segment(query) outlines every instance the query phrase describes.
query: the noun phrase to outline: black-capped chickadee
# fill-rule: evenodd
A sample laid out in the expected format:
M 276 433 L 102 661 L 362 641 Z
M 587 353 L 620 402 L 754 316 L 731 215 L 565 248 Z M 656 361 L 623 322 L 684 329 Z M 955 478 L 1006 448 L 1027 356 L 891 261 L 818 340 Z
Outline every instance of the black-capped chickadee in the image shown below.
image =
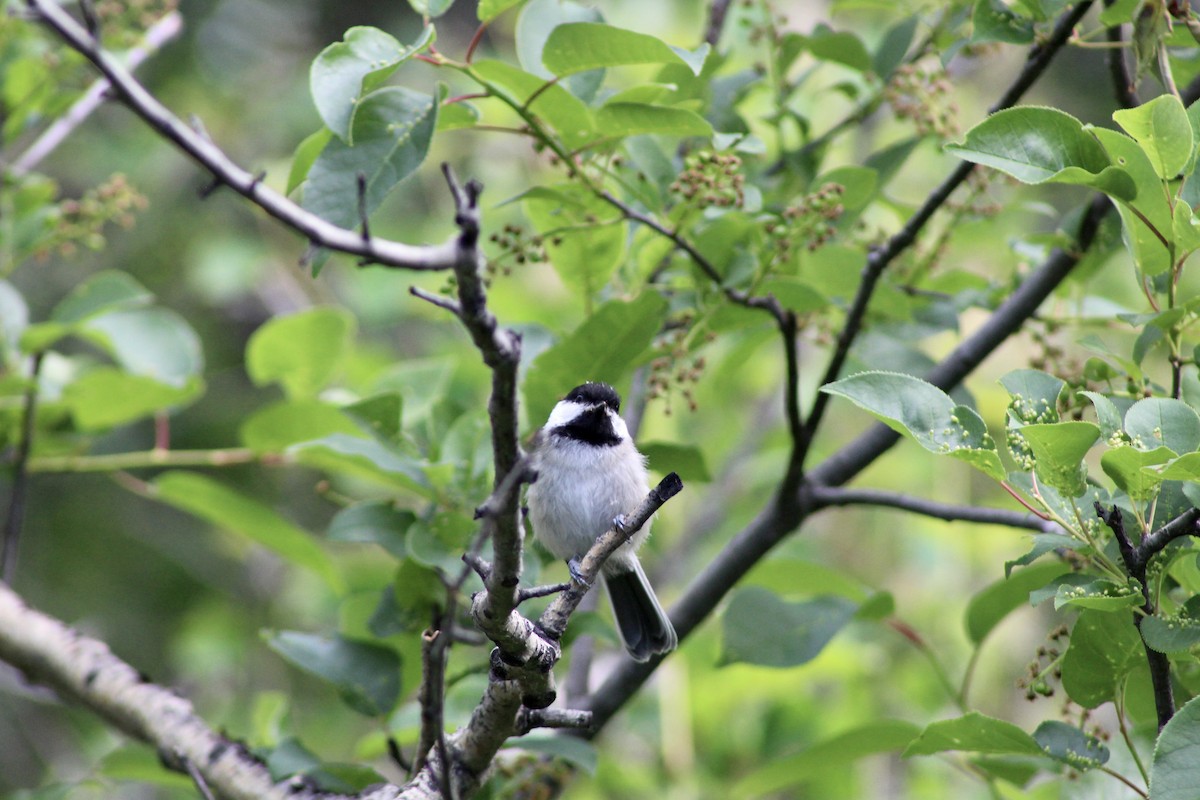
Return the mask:
M 570 568 L 587 552 L 598 537 L 611 528 L 620 517 L 638 507 L 649 492 L 645 458 L 635 447 L 619 414 L 620 395 L 605 383 L 585 383 L 572 390 L 556 405 L 538 438 L 538 477 L 527 494 L 530 521 L 540 542 L 555 556 L 567 560 Z M 629 654 L 637 661 L 646 661 L 654 654 L 668 653 L 677 646 L 677 635 L 648 582 L 635 552 L 649 534 L 649 522 L 605 561 L 602 571 L 619 631 Z

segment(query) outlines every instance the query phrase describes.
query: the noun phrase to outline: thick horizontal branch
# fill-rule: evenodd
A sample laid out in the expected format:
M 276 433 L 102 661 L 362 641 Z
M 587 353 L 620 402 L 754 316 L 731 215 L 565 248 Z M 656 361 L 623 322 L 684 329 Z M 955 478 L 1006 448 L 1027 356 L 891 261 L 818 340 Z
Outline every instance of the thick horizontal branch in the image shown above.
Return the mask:
M 253 174 L 234 163 L 225 153 L 205 136 L 187 125 L 148 92 L 113 55 L 103 50 L 91 34 L 53 0 L 27 0 L 29 6 L 61 39 L 91 62 L 110 84 L 113 92 L 120 101 L 161 135 L 210 172 L 217 183 L 225 185 L 250 200 L 270 215 L 304 236 L 315 245 L 359 257 L 369 263 L 415 270 L 451 270 L 459 260 L 459 248 L 457 237 L 441 245 L 415 246 L 362 235 L 359 231 L 341 228 L 309 212 L 263 183 L 261 175 Z
M 237 800 L 331 798 L 301 783 L 272 781 L 267 767 L 252 756 L 244 747 L 217 734 L 196 715 L 190 702 L 170 690 L 146 681 L 138 671 L 112 654 L 106 644 L 83 635 L 55 619 L 28 607 L 11 589 L 0 584 L 0 658 L 22 671 L 29 680 L 50 687 L 62 697 L 89 709 L 127 735 L 155 746 L 170 767 L 186 773 L 189 764 L 218 796 Z
M 945 521 L 961 521 L 974 523 L 1000 525 L 1046 533 L 1059 531 L 1057 524 L 1026 512 L 1019 512 L 1011 510 L 959 505 L 923 499 L 900 493 L 874 489 L 861 489 L 819 486 L 808 486 L 806 491 L 811 500 L 814 511 L 824 507 L 862 505 L 889 507 Z

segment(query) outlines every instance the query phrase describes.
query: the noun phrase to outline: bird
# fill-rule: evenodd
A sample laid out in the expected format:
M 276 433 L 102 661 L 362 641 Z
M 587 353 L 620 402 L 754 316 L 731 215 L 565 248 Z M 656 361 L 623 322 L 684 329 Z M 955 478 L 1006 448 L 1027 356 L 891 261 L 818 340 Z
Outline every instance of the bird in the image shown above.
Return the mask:
M 621 400 L 617 391 L 606 383 L 588 382 L 575 387 L 557 403 L 536 438 L 537 477 L 527 492 L 528 517 L 538 540 L 552 555 L 566 560 L 573 577 L 578 577 L 578 564 L 597 538 L 614 526 L 623 524 L 623 515 L 638 507 L 649 493 L 645 456 L 638 451 L 619 412 Z M 678 644 L 678 636 L 650 585 L 635 551 L 649 536 L 650 521 L 606 560 L 601 571 L 624 648 L 636 662 L 673 651 Z

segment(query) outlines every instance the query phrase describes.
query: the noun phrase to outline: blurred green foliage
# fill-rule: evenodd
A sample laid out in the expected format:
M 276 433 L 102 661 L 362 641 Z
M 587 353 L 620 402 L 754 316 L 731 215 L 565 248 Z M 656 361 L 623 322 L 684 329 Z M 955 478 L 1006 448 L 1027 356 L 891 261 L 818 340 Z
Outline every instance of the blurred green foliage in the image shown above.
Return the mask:
M 659 515 L 646 562 L 667 604 L 770 499 L 790 455 L 781 397 L 784 368 L 771 318 L 729 298 L 771 295 L 801 322 L 800 390 L 808 407 L 870 250 L 897 229 L 958 159 L 941 147 L 1040 186 L 1038 195 L 979 170 L 886 274 L 845 372 L 833 390 L 915 438 L 866 470 L 864 485 L 980 507 L 1013 505 L 996 483 L 1012 460 L 1025 476 L 1008 480 L 1063 520 L 1067 534 L 1027 534 L 866 508 L 828 510 L 774 550 L 591 745 L 529 738 L 526 753 L 555 752 L 590 774 L 568 787 L 566 797 L 1124 797 L 1098 766 L 1138 778 L 1123 732 L 1145 756 L 1157 732 L 1144 661 L 1127 609 L 1139 602 L 1103 529 L 1072 519 L 1087 474 L 1107 476 L 1134 518 L 1150 527 L 1189 505 L 1195 466 L 1153 455 L 1196 450 L 1184 401 L 1132 402 L 1171 383 L 1170 358 L 1187 363 L 1180 394 L 1194 405 L 1199 385 L 1188 338 L 1195 279 L 1151 285 L 1179 314 L 1151 314 L 1142 289 L 1200 241 L 1146 186 L 1195 203 L 1175 175 L 1195 169 L 1194 111 L 1163 100 L 1113 119 L 1100 52 L 1069 48 L 1029 98 L 1059 111 L 1019 109 L 970 129 L 1068 2 L 834 2 L 786 19 L 784 3 L 734 2 L 715 47 L 702 45 L 709 8 L 703 3 L 418 3 L 431 22 L 401 3 L 184 0 L 182 33 L 138 69 L 139 78 L 176 113 L 194 116 L 235 161 L 332 222 L 357 227 L 361 172 L 372 236 L 437 243 L 454 233 L 453 208 L 436 163 L 483 181 L 491 311 L 524 336 L 523 431 L 533 432 L 559 395 L 583 379 L 610 380 L 632 398 L 653 472 L 681 471 L 690 486 Z M 17 452 L 32 353 L 41 353 L 28 511 L 14 586 L 32 604 L 98 637 L 157 682 L 182 689 L 212 725 L 248 742 L 279 776 L 300 772 L 343 791 L 404 776 L 387 755 L 388 736 L 408 750 L 417 742 L 420 636 L 475 530 L 472 513 L 491 488 L 487 371 L 451 317 L 407 292 L 453 293 L 446 277 L 358 266 L 349 258 L 318 252 L 226 190 L 204 194 L 208 177 L 115 103 L 104 104 L 31 170 L 6 169 L 0 199 L 0 448 Z M 153 752 L 0 672 L 0 792 L 25 797 L 192 797 L 190 784 L 160 768 Z M 1051 309 L 952 394 L 880 370 L 921 376 L 1073 230 L 1083 185 L 1123 200 L 1121 225 L 1112 220 Z M 0 23 L 0 158 L 12 166 L 88 87 L 93 73 L 9 0 Z M 461 726 L 478 701 L 488 665 L 485 648 L 455 646 L 448 666 L 447 726 Z M 151 1 L 95 5 L 105 46 L 126 53 L 169 7 Z M 815 462 L 867 425 L 861 411 L 835 403 L 813 448 Z M 1200 590 L 1193 552 L 1168 563 L 1163 604 L 1186 622 L 1185 593 Z M 486 792 L 498 797 L 561 765 L 505 756 Z M 608 617 L 582 615 L 572 622 L 600 643 L 593 678 L 610 670 Z M 1054 549 L 1100 567 L 1105 584 L 1038 560 Z M 1017 152 L 1010 133 L 1023 125 L 1051 157 L 1045 162 Z M 1164 622 L 1158 646 L 1185 655 L 1197 642 Z M 1195 664 L 1177 657 L 1180 706 L 1197 687 Z M 1194 44 L 1170 63 L 1180 84 L 1195 71 Z M 1138 227 L 1145 218 L 1170 227 L 1175 252 Z M 607 191 L 663 229 L 639 223 L 600 196 Z M 675 231 L 703 253 L 712 275 L 676 246 Z M 1136 140 L 1147 169 L 1115 167 Z M 529 558 L 528 584 L 562 566 Z M 1093 406 L 1098 424 L 1060 418 Z M 1029 608 L 1028 593 L 1052 581 L 1041 605 Z M 1011 454 L 998 449 L 988 431 L 1006 431 Z M 1064 658 L 1061 624 L 1075 629 Z

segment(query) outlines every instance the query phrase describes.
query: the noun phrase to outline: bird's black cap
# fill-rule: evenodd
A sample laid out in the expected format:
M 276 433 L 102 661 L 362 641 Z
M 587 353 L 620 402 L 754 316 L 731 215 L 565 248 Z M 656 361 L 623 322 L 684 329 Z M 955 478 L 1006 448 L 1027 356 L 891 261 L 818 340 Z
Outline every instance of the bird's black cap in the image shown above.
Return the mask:
M 602 404 L 606 405 L 616 413 L 620 412 L 620 395 L 612 386 L 605 383 L 595 382 L 587 382 L 576 387 L 565 396 L 564 401 L 574 402 L 586 405 L 593 405 Z

